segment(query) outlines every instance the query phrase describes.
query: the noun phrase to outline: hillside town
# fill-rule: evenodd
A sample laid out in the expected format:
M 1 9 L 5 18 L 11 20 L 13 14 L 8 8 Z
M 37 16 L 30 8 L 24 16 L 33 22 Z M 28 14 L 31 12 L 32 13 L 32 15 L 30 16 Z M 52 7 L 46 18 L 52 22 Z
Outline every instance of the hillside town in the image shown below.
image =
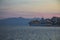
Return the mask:
M 60 26 L 60 17 L 52 17 L 51 19 L 47 18 L 47 19 L 42 18 L 39 20 L 35 19 L 37 20 L 33 20 L 29 22 L 29 25 L 32 26 Z

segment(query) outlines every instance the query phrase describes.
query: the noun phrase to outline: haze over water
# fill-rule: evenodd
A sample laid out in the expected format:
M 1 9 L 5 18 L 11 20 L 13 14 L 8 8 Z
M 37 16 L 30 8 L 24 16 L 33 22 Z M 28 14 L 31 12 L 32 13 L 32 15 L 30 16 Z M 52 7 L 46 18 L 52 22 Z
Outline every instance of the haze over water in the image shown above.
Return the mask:
M 4 19 L 4 18 L 12 18 L 13 17 L 33 18 L 33 17 L 38 17 L 38 18 L 44 17 L 44 18 L 50 18 L 54 16 L 60 17 L 60 5 L 58 0 L 0 0 L 0 19 Z M 34 27 L 32 26 L 31 28 L 30 26 L 12 26 L 14 24 L 15 25 L 14 23 L 17 23 L 18 24 L 18 22 L 22 22 L 20 20 L 17 20 L 18 18 L 14 21 L 14 19 L 13 20 L 4 20 L 4 21 L 2 20 L 2 23 L 1 20 L 0 21 L 1 23 L 0 24 L 2 24 L 4 27 L 0 26 L 0 40 L 60 40 L 60 27 L 41 27 L 40 25 L 39 27 L 35 27 L 35 26 Z M 6 24 L 9 24 L 10 21 L 11 25 L 10 26 Z M 19 24 L 19 25 L 22 24 L 22 23 Z M 5 24 L 6 26 L 4 26 Z M 16 20 L 17 20 L 17 21 Z M 23 20 L 22 21 L 23 21 Z M 23 23 L 24 23 L 24 22 Z M 13 24 L 12 24 L 13 23 Z M 26 24 L 26 23 L 25 24 Z

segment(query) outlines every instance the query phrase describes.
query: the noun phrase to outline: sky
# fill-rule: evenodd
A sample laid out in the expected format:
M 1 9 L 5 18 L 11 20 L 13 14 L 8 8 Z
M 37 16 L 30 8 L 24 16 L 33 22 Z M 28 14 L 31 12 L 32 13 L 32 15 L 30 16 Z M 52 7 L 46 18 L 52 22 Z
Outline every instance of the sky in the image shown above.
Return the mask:
M 59 13 L 60 8 L 58 7 L 60 7 L 59 2 L 58 0 L 0 0 L 0 18 L 4 18 L 17 17 L 23 17 L 27 18 L 40 17 L 50 18 L 51 17 L 56 16 L 60 17 L 60 11 Z

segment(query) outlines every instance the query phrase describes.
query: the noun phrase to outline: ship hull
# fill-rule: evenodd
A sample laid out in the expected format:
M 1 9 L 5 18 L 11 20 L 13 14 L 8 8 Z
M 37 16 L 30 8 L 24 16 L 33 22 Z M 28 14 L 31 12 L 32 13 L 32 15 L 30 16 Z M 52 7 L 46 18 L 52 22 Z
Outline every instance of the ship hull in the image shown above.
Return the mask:
M 52 26 L 52 24 L 30 24 L 30 26 Z

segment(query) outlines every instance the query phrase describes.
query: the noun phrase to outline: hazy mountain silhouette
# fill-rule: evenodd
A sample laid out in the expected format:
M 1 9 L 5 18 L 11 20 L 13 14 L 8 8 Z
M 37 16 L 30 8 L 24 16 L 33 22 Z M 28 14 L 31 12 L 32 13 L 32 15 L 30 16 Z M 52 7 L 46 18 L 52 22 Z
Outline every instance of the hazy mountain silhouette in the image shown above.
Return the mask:
M 17 18 L 8 18 L 0 20 L 0 26 L 10 26 L 8 25 L 13 26 L 28 26 L 29 25 L 28 22 L 33 19 L 25 18 L 19 17 Z

